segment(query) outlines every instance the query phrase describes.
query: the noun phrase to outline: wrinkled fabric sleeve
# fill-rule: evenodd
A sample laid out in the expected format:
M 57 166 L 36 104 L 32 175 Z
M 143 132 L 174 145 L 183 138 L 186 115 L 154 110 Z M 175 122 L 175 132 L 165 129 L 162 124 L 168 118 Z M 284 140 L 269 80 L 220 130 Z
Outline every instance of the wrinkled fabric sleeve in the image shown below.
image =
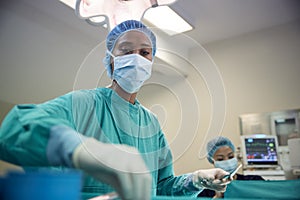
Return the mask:
M 57 126 L 63 126 L 75 130 L 75 126 L 73 122 L 72 111 L 72 93 L 70 93 L 41 104 L 30 104 L 16 105 L 8 114 L 1 125 L 0 132 L 0 158 L 11 163 L 22 166 L 45 166 L 62 165 L 69 166 L 70 162 L 61 160 L 55 163 L 48 158 L 47 153 L 48 142 L 50 138 L 51 128 Z M 60 140 L 68 140 L 69 135 L 65 137 L 57 137 L 56 143 Z M 56 156 L 67 157 L 64 155 L 53 155 Z M 64 135 L 64 132 L 60 133 Z M 74 144 L 73 146 L 70 148 L 74 148 Z
M 50 130 L 50 134 L 47 147 L 47 151 L 46 152 L 49 163 L 54 166 L 61 165 L 69 167 L 74 167 L 72 160 L 72 156 L 75 149 L 82 141 L 86 139 L 86 137 L 78 133 L 78 132 L 71 128 L 67 126 L 63 125 L 58 125 L 56 126 L 52 126 Z
M 158 174 L 157 195 L 166 196 L 188 196 L 197 197 L 197 195 L 203 190 L 200 190 L 193 185 L 192 176 L 192 174 L 184 174 L 180 176 L 174 176 L 173 163 L 172 155 L 165 138 L 163 134 L 162 134 L 160 138 L 160 143 L 162 151 L 160 155 L 160 159 L 159 162 L 160 168 Z

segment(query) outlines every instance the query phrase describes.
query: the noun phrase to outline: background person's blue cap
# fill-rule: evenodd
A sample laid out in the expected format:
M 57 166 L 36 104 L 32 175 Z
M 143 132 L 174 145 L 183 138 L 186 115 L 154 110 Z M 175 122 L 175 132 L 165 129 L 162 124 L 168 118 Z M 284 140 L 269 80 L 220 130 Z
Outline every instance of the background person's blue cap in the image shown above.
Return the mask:
M 207 144 L 207 148 L 206 146 L 207 152 L 207 158 L 210 163 L 213 163 L 213 161 L 212 159 L 216 151 L 220 148 L 224 146 L 228 146 L 229 147 L 235 152 L 235 148 L 233 144 L 228 138 L 221 136 L 220 136 L 210 140 Z
M 115 46 L 115 44 L 119 37 L 125 33 L 132 30 L 136 30 L 142 32 L 148 37 L 152 44 L 152 55 L 154 58 L 156 51 L 156 38 L 153 32 L 141 22 L 140 21 L 132 20 L 128 20 L 119 24 L 110 31 L 106 39 L 106 47 L 109 52 L 112 52 Z M 110 54 L 106 52 L 106 55 L 103 61 L 107 71 L 107 74 L 111 79 L 112 75 L 110 59 L 111 55 Z

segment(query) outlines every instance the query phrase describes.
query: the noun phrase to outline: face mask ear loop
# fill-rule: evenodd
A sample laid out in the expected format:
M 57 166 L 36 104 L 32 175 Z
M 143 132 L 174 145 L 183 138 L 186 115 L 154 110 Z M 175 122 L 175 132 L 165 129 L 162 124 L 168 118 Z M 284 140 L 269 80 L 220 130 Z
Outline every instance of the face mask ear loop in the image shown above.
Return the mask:
M 108 50 L 105 51 L 113 58 L 114 61 L 115 56 Z M 112 64 L 110 60 L 110 66 L 112 70 Z M 113 76 L 113 72 L 111 72 L 111 78 Z
M 115 56 L 108 50 L 106 50 L 106 53 L 112 57 L 113 59 L 113 61 L 112 61 L 111 62 L 111 58 L 109 58 L 109 66 L 107 67 L 110 67 L 111 71 L 110 69 L 110 74 L 108 75 L 110 79 L 113 79 L 113 72 L 112 67 L 113 69 L 112 64 L 112 62 L 115 62 L 114 61 Z
M 211 164 L 215 164 L 215 161 L 212 157 L 211 159 L 213 163 Z
M 108 50 L 105 51 L 112 57 L 115 58 L 115 56 Z

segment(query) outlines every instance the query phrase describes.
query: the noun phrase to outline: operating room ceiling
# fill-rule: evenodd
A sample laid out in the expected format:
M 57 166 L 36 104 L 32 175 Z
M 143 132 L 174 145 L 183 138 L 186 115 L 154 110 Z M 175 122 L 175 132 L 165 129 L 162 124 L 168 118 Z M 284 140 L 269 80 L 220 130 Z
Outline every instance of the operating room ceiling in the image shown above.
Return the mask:
M 0 8 L 0 42 L 1 46 L 0 59 L 1 72 L 0 77 L 0 100 L 13 103 L 38 102 L 54 97 L 69 90 L 74 86 L 74 80 L 79 67 L 78 60 L 83 60 L 86 56 L 97 43 L 103 42 L 107 33 L 106 29 L 102 27 L 93 27 L 77 17 L 72 9 L 57 0 L 12 0 L 2 2 Z M 300 0 L 179 0 L 170 6 L 195 28 L 185 34 L 201 44 L 207 44 L 221 40 L 231 38 L 294 21 L 300 19 Z M 172 36 L 178 45 L 184 48 L 189 48 L 188 44 L 180 41 L 179 36 Z
M 178 0 L 170 6 L 194 27 L 192 31 L 187 32 L 186 34 L 202 44 L 229 38 L 271 27 L 289 22 L 300 18 L 300 0 Z M 45 14 L 56 19 L 75 27 L 78 29 L 82 29 L 81 24 L 73 13 L 67 12 L 70 8 L 61 3 L 57 0 L 33 0 L 29 1 L 21 0 L 17 1 L 14 0 L 8 1 L 4 4 L 11 4 L 8 6 L 17 8 L 19 4 L 27 4 L 27 10 L 17 10 L 21 12 L 32 12 L 37 16 Z M 95 28 L 86 28 L 85 31 L 87 35 L 95 35 Z M 60 6 L 66 8 L 57 9 L 57 8 L 60 3 Z

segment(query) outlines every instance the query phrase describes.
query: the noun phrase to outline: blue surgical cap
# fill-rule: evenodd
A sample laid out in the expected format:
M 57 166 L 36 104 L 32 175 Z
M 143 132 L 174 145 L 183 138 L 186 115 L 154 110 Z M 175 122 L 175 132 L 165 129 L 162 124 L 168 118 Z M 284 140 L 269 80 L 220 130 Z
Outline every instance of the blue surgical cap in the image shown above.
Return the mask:
M 119 38 L 121 36 L 125 33 L 132 30 L 136 30 L 142 32 L 148 37 L 152 44 L 152 55 L 154 58 L 156 51 L 156 38 L 153 32 L 141 22 L 140 21 L 132 20 L 128 20 L 119 24 L 110 31 L 106 39 L 106 45 L 107 51 L 112 52 L 115 46 L 116 42 Z M 110 78 L 112 77 L 111 65 L 110 60 L 111 55 L 107 52 L 106 51 L 106 55 L 103 61 L 103 62 L 107 70 L 107 73 Z
M 235 152 L 235 148 L 233 144 L 229 139 L 225 137 L 220 136 L 210 140 L 207 144 L 207 148 L 206 146 L 207 152 L 207 158 L 210 163 L 213 163 L 213 161 L 212 159 L 216 151 L 220 148 L 224 146 L 228 146 L 229 147 Z

